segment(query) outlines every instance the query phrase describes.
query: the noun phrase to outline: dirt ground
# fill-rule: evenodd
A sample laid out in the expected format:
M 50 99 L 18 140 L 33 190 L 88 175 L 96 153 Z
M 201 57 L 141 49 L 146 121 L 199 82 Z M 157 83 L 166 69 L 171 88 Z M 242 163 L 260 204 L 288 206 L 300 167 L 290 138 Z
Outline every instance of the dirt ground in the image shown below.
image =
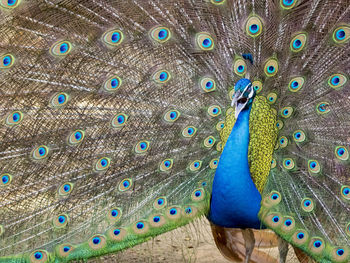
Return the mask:
M 110 256 L 97 259 L 89 260 L 88 263 L 100 263 L 104 262 L 109 263 L 119 262 L 136 263 L 163 263 L 168 262 L 173 263 L 180 263 L 184 262 L 189 263 L 226 263 L 233 262 L 224 258 L 216 246 L 213 239 L 209 223 L 206 219 L 202 219 L 191 224 L 159 236 L 154 239 L 117 254 Z M 291 247 L 289 250 L 287 261 L 289 263 L 295 263 L 299 262 L 296 257 Z M 274 256 L 278 261 L 278 249 L 276 248 L 264 250 L 267 253 Z

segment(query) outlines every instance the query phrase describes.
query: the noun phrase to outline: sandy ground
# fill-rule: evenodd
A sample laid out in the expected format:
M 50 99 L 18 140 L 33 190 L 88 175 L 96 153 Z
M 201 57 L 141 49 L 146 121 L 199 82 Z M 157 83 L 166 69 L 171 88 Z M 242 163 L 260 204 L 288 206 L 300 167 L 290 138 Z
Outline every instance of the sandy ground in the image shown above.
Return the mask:
M 141 263 L 156 263 L 173 262 L 179 263 L 183 262 L 190 263 L 224 263 L 233 262 L 224 258 L 216 246 L 213 239 L 209 223 L 207 220 L 202 219 L 194 223 L 159 236 L 154 239 L 117 254 L 111 256 L 94 259 L 88 261 L 89 263 L 116 262 Z M 292 248 L 290 247 L 287 260 L 288 263 L 298 263 Z M 264 250 L 278 259 L 278 248 Z

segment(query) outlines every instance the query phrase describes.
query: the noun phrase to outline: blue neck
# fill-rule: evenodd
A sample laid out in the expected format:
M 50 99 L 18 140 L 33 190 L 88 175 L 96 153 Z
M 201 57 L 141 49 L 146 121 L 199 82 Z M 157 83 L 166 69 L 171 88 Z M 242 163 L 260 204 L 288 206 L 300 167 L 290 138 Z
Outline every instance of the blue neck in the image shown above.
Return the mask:
M 261 196 L 251 178 L 248 161 L 249 131 L 249 118 L 251 107 L 241 111 L 228 139 L 221 155 L 217 170 L 214 178 L 209 218 L 214 224 L 225 227 L 236 228 L 250 228 L 261 229 L 261 224 L 257 216 L 260 209 Z

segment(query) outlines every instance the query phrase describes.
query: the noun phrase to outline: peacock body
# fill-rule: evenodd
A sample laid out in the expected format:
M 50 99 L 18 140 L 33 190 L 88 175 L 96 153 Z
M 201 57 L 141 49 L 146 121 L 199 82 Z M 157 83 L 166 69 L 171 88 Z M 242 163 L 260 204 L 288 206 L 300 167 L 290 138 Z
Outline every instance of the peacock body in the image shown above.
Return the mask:
M 300 249 L 318 262 L 350 262 L 350 225 L 349 138 L 350 10 L 349 0 L 319 0 L 202 0 L 160 1 L 74 0 L 0 0 L 0 115 L 2 119 L 0 155 L 0 262 L 65 262 L 96 257 L 126 249 L 160 234 L 186 224 L 201 216 L 207 216 L 213 224 L 214 236 L 220 227 L 250 229 L 272 229 L 281 239 Z

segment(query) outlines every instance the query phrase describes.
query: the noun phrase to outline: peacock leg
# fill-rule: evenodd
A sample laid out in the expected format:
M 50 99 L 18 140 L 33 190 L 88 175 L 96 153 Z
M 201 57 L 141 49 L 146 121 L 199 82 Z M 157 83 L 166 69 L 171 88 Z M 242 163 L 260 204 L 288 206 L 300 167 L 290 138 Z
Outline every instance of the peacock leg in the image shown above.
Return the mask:
M 250 261 L 251 256 L 253 252 L 255 245 L 255 239 L 254 234 L 252 230 L 253 229 L 246 228 L 248 229 L 242 229 L 243 239 L 244 237 L 246 251 L 245 260 L 244 262 L 247 263 L 251 262 Z

